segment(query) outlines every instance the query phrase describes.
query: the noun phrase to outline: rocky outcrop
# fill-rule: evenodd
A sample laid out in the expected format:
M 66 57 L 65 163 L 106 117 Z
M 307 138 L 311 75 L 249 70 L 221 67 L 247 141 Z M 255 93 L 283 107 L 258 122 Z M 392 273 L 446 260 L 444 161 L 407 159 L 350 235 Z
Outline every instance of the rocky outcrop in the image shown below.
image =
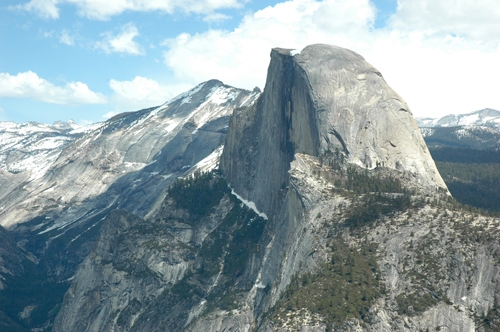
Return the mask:
M 367 169 L 382 167 L 407 173 L 417 186 L 433 192 L 440 188 L 447 189 L 438 172 L 407 104 L 387 84 L 380 73 L 355 52 L 337 47 L 317 44 L 306 47 L 299 53 L 294 55 L 287 49 L 272 49 L 265 90 L 259 100 L 252 108 L 236 111 L 232 119 L 226 145 L 221 161 L 221 167 L 230 184 L 242 197 L 256 203 L 258 207 L 268 214 L 279 207 L 280 203 L 268 197 L 277 197 L 279 190 L 287 181 L 287 171 L 295 153 L 302 153 L 320 157 L 340 152 L 349 162 Z
M 159 297 L 168 285 L 181 280 L 189 265 L 183 260 L 184 250 L 178 246 L 169 235 L 162 231 L 161 225 L 148 224 L 137 217 L 123 211 L 115 211 L 106 218 L 96 246 L 82 264 L 65 297 L 64 305 L 54 324 L 53 331 L 101 331 L 117 329 L 129 329 L 146 309 L 147 305 Z
M 281 260 L 273 259 L 263 263 L 262 280 L 267 280 L 266 275 L 273 277 L 266 312 L 272 312 L 257 326 L 260 331 L 381 331 L 415 331 L 436 330 L 459 331 L 492 331 L 498 328 L 498 309 L 500 266 L 498 242 L 500 219 L 483 216 L 468 212 L 450 203 L 425 204 L 425 198 L 415 196 L 404 207 L 397 204 L 385 212 L 376 213 L 372 218 L 368 217 L 379 206 L 394 199 L 394 194 L 387 194 L 390 200 L 375 196 L 340 194 L 334 191 L 336 171 L 320 163 L 320 159 L 297 153 L 290 170 L 291 186 L 303 209 L 294 222 L 288 222 L 288 234 L 293 233 L 293 241 L 279 241 L 287 245 Z M 359 270 L 361 274 L 356 277 L 356 269 L 364 264 L 363 259 L 372 260 L 379 271 L 374 274 L 375 282 L 371 285 L 366 273 L 368 266 Z M 276 253 L 281 249 L 274 245 L 286 232 L 281 228 L 272 244 Z M 380 292 L 369 305 L 369 295 L 371 291 Z M 332 317 L 349 308 L 338 322 Z M 276 263 L 282 268 L 272 276 L 271 271 L 276 271 Z M 356 300 L 356 282 L 361 293 Z M 363 253 L 357 259 L 353 252 Z M 338 308 L 335 301 L 341 301 Z
M 253 315 L 245 310 L 241 316 L 235 314 L 235 319 L 224 319 L 226 310 L 221 317 L 215 317 L 210 329 L 205 322 L 199 330 L 195 322 L 215 305 L 233 306 L 236 299 L 252 288 L 256 272 L 246 266 L 247 259 L 258 264 L 260 253 L 256 249 L 259 238 L 254 231 L 262 231 L 262 219 L 231 195 L 223 179 L 215 175 L 203 184 L 212 185 L 212 190 L 193 182 L 197 189 L 216 197 L 211 205 L 201 213 L 199 209 L 183 208 L 182 195 L 167 199 L 157 214 L 151 220 L 145 220 L 123 211 L 114 211 L 105 220 L 96 245 L 80 267 L 73 280 L 54 325 L 53 331 L 105 331 L 112 330 L 135 331 L 180 331 L 193 322 L 194 331 L 219 331 L 221 326 L 230 326 L 233 330 L 242 318 L 247 322 L 239 325 L 238 329 L 253 323 Z M 181 192 L 185 194 L 189 187 L 183 187 Z

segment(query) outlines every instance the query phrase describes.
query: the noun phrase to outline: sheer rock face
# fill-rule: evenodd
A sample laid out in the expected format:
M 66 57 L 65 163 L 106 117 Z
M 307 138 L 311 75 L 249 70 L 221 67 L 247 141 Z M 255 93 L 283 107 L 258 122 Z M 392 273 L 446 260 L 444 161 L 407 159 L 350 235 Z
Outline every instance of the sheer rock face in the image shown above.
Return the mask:
M 221 166 L 230 183 L 240 195 L 252 201 L 266 213 L 271 213 L 278 203 L 265 197 L 275 196 L 287 178 L 287 171 L 295 153 L 302 153 L 320 157 L 328 152 L 341 151 L 348 161 L 368 169 L 379 166 L 403 172 L 411 176 L 415 185 L 423 189 L 433 191 L 439 188 L 447 189 L 438 172 L 408 106 L 401 97 L 388 86 L 380 73 L 359 55 L 351 51 L 333 46 L 316 44 L 307 47 L 293 56 L 290 50 L 277 48 L 272 51 L 266 86 L 260 100 L 250 109 L 245 109 L 235 112 L 231 124 Z

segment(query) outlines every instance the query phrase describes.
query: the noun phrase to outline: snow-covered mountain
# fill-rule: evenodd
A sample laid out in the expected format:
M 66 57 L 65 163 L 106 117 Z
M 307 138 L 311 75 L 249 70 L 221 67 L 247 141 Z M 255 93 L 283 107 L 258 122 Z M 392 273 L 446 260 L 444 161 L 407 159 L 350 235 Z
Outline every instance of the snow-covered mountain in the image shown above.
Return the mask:
M 0 238 L 10 239 L 0 244 L 0 289 L 18 287 L 18 279 L 35 274 L 45 286 L 53 289 L 51 296 L 39 296 L 33 292 L 19 293 L 29 299 L 28 313 L 21 315 L 30 321 L 28 326 L 40 326 L 44 321 L 32 321 L 31 312 L 53 308 L 53 300 L 63 295 L 78 265 L 88 253 L 106 215 L 114 209 L 124 210 L 142 217 L 158 208 L 172 182 L 197 170 L 207 170 L 216 166 L 225 140 L 230 116 L 236 108 L 251 106 L 260 95 L 260 90 L 249 91 L 228 86 L 217 80 L 212 80 L 203 83 L 158 107 L 120 114 L 104 122 L 80 128 L 72 122 L 66 123 L 58 122 L 51 125 L 36 123 L 17 124 L 9 122 L 0 123 L 0 226 Z M 15 307 L 4 308 L 1 303 L 5 294 L 0 292 L 0 327 L 4 322 L 4 310 L 17 312 Z M 9 329 L 20 328 L 12 321 L 8 321 Z M 13 253 L 12 246 L 17 247 L 19 252 Z M 40 317 L 53 317 L 45 312 Z M 2 226 L 11 231 L 6 233 Z
M 69 122 L 57 122 L 52 125 L 34 122 L 31 122 L 19 124 L 11 122 L 0 122 L 0 169 L 11 173 L 30 172 L 29 180 L 34 180 L 41 177 L 50 166 L 57 158 L 64 147 L 65 146 L 83 134 L 80 127 L 70 120 Z
M 216 160 L 210 154 L 221 152 L 218 148 L 222 143 L 232 109 L 253 103 L 260 93 L 233 88 L 215 80 L 206 82 L 156 108 L 120 114 L 104 122 L 88 127 L 78 128 L 73 124 L 64 125 L 59 123 L 52 126 L 32 123 L 18 125 L 11 123 L 3 123 L 0 156 L 3 170 L 22 178 L 23 183 L 8 193 L 0 189 L 1 195 L 5 197 L 0 212 L 2 226 L 9 227 L 25 222 L 42 215 L 49 220 L 57 220 L 46 232 L 55 229 L 60 229 L 79 220 L 92 210 L 94 215 L 100 210 L 95 208 L 97 198 L 103 208 L 126 201 L 122 196 L 123 191 L 139 190 L 146 182 L 150 191 L 157 187 L 165 188 L 165 182 L 171 181 L 200 162 L 199 167 L 207 167 L 207 160 Z M 134 185 L 108 195 L 104 193 L 127 181 Z M 139 206 L 144 199 L 134 200 Z M 137 213 L 137 206 L 131 209 Z
M 461 114 L 452 114 L 439 118 L 416 118 L 417 123 L 419 127 L 443 127 L 466 126 L 474 125 L 475 126 L 484 126 L 489 127 L 496 128 L 500 129 L 500 111 L 488 108 L 485 109 L 472 112 L 473 113 Z
M 81 253 L 83 257 L 88 249 L 82 239 L 92 235 L 102 219 L 110 210 L 121 209 L 143 216 L 155 209 L 156 202 L 162 200 L 170 183 L 198 169 L 205 170 L 215 167 L 222 149 L 230 117 L 234 109 L 251 105 L 260 94 L 259 90 L 249 91 L 231 87 L 213 79 L 202 84 L 159 107 L 121 114 L 91 127 L 77 128 L 67 128 L 63 125 L 21 124 L 3 123 L 2 155 L 3 168 L 0 172 L 0 225 L 17 233 L 22 233 L 32 250 L 41 255 L 47 255 L 54 240 L 63 241 L 68 252 Z M 51 269 L 57 270 L 60 277 L 73 272 L 74 265 L 68 263 L 66 255 L 58 251 L 61 261 L 51 261 Z M 78 258 L 73 257 L 74 264 L 78 262 Z
M 448 115 L 439 119 L 427 118 L 416 118 L 420 130 L 428 146 L 433 147 L 452 147 L 482 149 L 500 149 L 500 110 L 485 109 L 466 114 L 454 115 Z

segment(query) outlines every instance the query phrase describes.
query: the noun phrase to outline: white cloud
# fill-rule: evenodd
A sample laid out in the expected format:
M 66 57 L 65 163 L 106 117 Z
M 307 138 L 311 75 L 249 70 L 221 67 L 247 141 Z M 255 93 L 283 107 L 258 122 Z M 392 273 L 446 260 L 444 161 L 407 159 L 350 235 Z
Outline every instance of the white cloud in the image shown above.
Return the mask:
M 106 103 L 106 99 L 102 94 L 91 91 L 86 84 L 79 82 L 71 82 L 62 87 L 56 86 L 44 79 L 39 77 L 37 74 L 31 71 L 27 71 L 13 75 L 6 73 L 0 73 L 0 97 L 29 98 L 40 101 L 57 104 L 95 104 Z
M 213 13 L 206 15 L 202 20 L 208 23 L 220 23 L 226 20 L 230 19 L 230 16 L 225 15 L 221 13 Z
M 115 36 L 108 32 L 108 33 L 103 34 L 104 38 L 103 40 L 96 43 L 95 47 L 103 50 L 107 53 L 127 53 L 133 55 L 144 55 L 145 53 L 143 47 L 133 40 L 139 33 L 137 28 L 134 24 L 130 23 L 122 26 L 121 31 L 118 35 Z
M 437 117 L 452 113 L 465 113 L 488 107 L 500 109 L 500 102 L 495 87 L 495 80 L 500 74 L 498 63 L 500 56 L 500 48 L 495 53 L 471 48 L 467 42 L 461 42 L 459 47 L 451 41 L 428 39 L 422 36 L 404 35 L 396 37 L 380 40 L 377 46 L 372 49 L 368 60 L 377 65 L 386 80 L 408 103 L 415 116 L 422 116 Z M 441 41 L 441 46 L 437 48 L 433 45 Z
M 379 35 L 367 52 L 367 58 L 379 67 L 387 81 L 405 98 L 416 116 L 424 116 L 437 117 L 452 113 L 464 113 L 488 107 L 500 109 L 496 80 L 500 75 L 500 67 L 497 62 L 500 57 L 500 8 L 496 0 L 471 1 L 467 0 L 460 1 L 448 0 L 433 1 L 429 0 L 399 0 L 397 12 L 389 19 L 389 25 L 383 34 Z
M 120 113 L 121 112 L 115 111 L 111 111 L 109 112 L 108 112 L 103 115 L 102 114 L 102 118 L 107 120 Z
M 473 0 L 441 0 L 437 1 L 425 0 L 398 0 L 398 6 L 397 13 L 390 21 L 391 27 L 404 30 L 417 30 L 424 31 L 435 34 L 450 34 L 469 37 L 470 38 L 487 40 L 493 37 L 497 39 L 500 37 L 500 7 L 498 1 L 494 0 L 483 0 L 479 1 Z
M 22 5 L 10 6 L 9 8 L 13 8 L 20 9 L 36 13 L 38 16 L 48 19 L 55 19 L 59 18 L 59 9 L 56 5 L 60 2 L 57 0 L 31 0 L 30 2 Z
M 143 12 L 158 11 L 170 14 L 177 12 L 204 14 L 210 14 L 219 9 L 228 8 L 236 8 L 241 7 L 245 0 L 108 0 L 104 1 L 100 0 L 32 0 L 25 4 L 16 7 L 34 12 L 42 17 L 56 19 L 59 17 L 59 5 L 64 4 L 72 4 L 77 7 L 78 14 L 92 19 L 105 20 L 113 16 L 121 14 L 126 11 L 136 11 Z
M 212 30 L 197 35 L 181 34 L 173 39 L 166 40 L 163 44 L 170 49 L 164 54 L 165 63 L 174 73 L 177 79 L 195 84 L 198 82 L 214 78 L 220 79 L 229 84 L 240 87 L 252 88 L 257 85 L 263 88 L 271 47 L 300 48 L 313 43 L 331 43 L 351 47 L 369 42 L 369 31 L 375 19 L 375 9 L 368 0 L 341 0 L 333 1 L 295 0 L 278 4 L 273 7 L 268 7 L 251 15 L 247 15 L 234 31 Z
M 157 81 L 147 78 L 139 76 L 136 76 L 132 81 L 126 81 L 110 80 L 109 85 L 114 92 L 112 100 L 120 112 L 135 110 L 161 105 L 176 95 L 192 87 L 192 86 L 181 84 L 173 86 L 166 86 L 160 85 Z M 104 116 L 109 116 L 111 113 Z
M 166 87 L 151 83 L 152 91 L 180 91 L 181 86 L 186 89 L 208 79 L 217 78 L 229 84 L 250 89 L 257 85 L 263 88 L 271 47 L 301 48 L 311 43 L 327 43 L 349 48 L 359 53 L 382 72 L 386 80 L 409 104 L 416 116 L 437 116 L 449 113 L 463 113 L 486 107 L 500 109 L 500 100 L 495 89 L 500 72 L 500 7 L 497 0 L 439 0 L 398 0 L 397 10 L 388 21 L 388 26 L 382 29 L 374 29 L 376 9 L 370 0 L 289 0 L 247 15 L 234 30 L 229 31 L 212 29 L 192 35 L 184 33 L 163 42 L 167 49 L 162 59 L 182 85 Z M 203 15 L 208 23 L 226 18 L 216 10 L 241 6 L 247 0 L 108 0 L 32 0 L 21 7 L 48 18 L 58 18 L 60 5 L 69 3 L 76 7 L 81 15 L 95 19 L 106 19 L 127 11 L 158 11 L 166 13 L 195 13 Z M 144 49 L 135 40 L 139 33 L 134 25 L 128 24 L 117 34 L 107 33 L 96 46 L 108 53 L 117 52 L 132 54 L 145 54 Z M 137 78 L 131 81 L 115 82 L 114 102 L 124 106 L 128 103 L 145 107 L 159 103 L 172 96 L 166 93 L 160 98 L 143 98 L 137 90 L 124 92 L 127 86 L 139 86 Z
M 73 46 L 74 44 L 74 37 L 70 35 L 69 34 L 66 30 L 63 30 L 61 33 L 59 40 L 62 43 L 69 46 Z
M 53 36 L 54 32 L 52 31 L 42 31 L 40 28 L 39 32 L 41 35 L 42 36 L 45 38 L 51 38 Z
M 267 8 L 245 17 L 237 28 L 231 31 L 211 30 L 193 35 L 184 33 L 162 43 L 169 48 L 164 54 L 164 61 L 179 81 L 195 84 L 208 79 L 217 78 L 228 84 L 240 87 L 251 88 L 257 85 L 263 88 L 271 47 L 300 48 L 309 44 L 318 43 L 333 44 L 352 49 L 365 57 L 369 62 L 380 70 L 388 82 L 408 103 L 416 116 L 437 116 L 452 113 L 470 112 L 485 107 L 500 108 L 500 101 L 495 90 L 500 72 L 498 61 L 500 57 L 500 27 L 493 29 L 500 20 L 499 8 L 496 0 L 486 0 L 475 3 L 482 8 L 473 10 L 471 1 L 458 2 L 453 0 L 436 1 L 430 0 L 399 0 L 397 12 L 391 17 L 389 26 L 383 29 L 373 29 L 377 9 L 367 0 L 291 0 Z M 430 8 L 437 13 L 436 18 L 425 12 Z

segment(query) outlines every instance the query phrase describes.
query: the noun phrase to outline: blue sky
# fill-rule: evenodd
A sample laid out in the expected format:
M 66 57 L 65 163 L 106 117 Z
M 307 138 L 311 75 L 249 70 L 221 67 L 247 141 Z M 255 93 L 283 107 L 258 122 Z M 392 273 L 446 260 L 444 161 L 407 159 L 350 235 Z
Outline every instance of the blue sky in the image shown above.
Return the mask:
M 388 82 L 408 103 L 415 116 L 440 116 L 452 113 L 465 113 L 488 107 L 500 109 L 498 79 L 500 73 L 500 8 L 496 0 L 397 0 L 292 0 L 288 1 L 214 0 L 4 0 L 0 6 L 0 121 L 36 121 L 48 123 L 72 119 L 81 124 L 102 121 L 113 114 L 158 105 L 203 81 L 216 78 L 230 85 L 251 89 L 255 86 L 263 87 L 271 48 L 279 46 L 300 49 L 309 44 L 320 42 L 349 48 L 363 55 L 369 62 L 380 70 Z

